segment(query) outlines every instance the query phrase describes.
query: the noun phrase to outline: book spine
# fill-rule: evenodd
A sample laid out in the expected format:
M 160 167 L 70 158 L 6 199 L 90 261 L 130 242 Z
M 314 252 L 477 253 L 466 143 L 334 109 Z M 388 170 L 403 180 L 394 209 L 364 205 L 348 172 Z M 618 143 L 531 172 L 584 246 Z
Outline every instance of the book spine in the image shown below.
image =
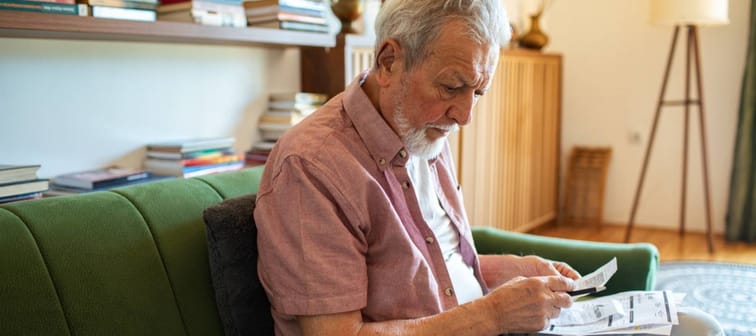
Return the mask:
M 92 182 L 91 189 L 95 189 L 111 187 L 121 185 L 127 183 L 133 182 L 139 180 L 146 179 L 151 177 L 151 172 L 144 172 L 138 174 L 126 176 L 121 177 L 113 179 Z
M 36 1 L 14 0 L 0 0 L 0 9 L 4 9 L 36 12 L 62 14 L 73 15 L 79 15 L 80 10 L 79 5 L 73 4 Z
M 232 5 L 227 3 L 223 3 L 207 1 L 192 1 L 192 10 L 202 10 L 211 12 L 226 13 L 231 13 L 237 15 L 245 15 L 244 7 L 237 5 Z
M 321 11 L 304 8 L 293 7 L 281 5 L 279 6 L 262 7 L 254 8 L 250 8 L 245 10 L 247 16 L 253 17 L 256 16 L 266 16 L 273 15 L 279 13 L 286 13 L 298 15 L 302 15 L 321 18 L 325 18 L 325 13 Z
M 327 9 L 323 2 L 318 2 L 307 0 L 279 0 L 279 5 L 283 6 L 300 8 L 313 10 L 318 11 L 326 11 Z
M 204 165 L 219 164 L 223 163 L 236 162 L 243 160 L 243 154 L 236 154 L 232 155 L 222 156 L 215 158 L 202 158 L 190 159 L 182 160 L 182 165 L 185 167 Z
M 87 3 L 92 6 L 102 6 L 124 8 L 129 8 L 149 10 L 157 10 L 157 4 L 151 4 L 146 2 L 142 2 L 129 0 L 86 0 Z
M 156 21 L 156 11 L 136 9 L 99 6 L 92 6 L 92 16 L 95 17 L 104 18 L 121 19 L 139 21 Z
M 242 162 L 238 162 L 231 164 L 227 164 L 216 166 L 211 166 L 205 169 L 200 169 L 187 172 L 184 172 L 183 177 L 187 178 L 222 172 L 233 171 L 241 169 L 245 166 L 243 160 Z
M 28 0 L 31 1 L 40 2 L 59 3 L 70 4 L 74 4 L 77 2 L 74 0 Z
M 239 15 L 235 13 L 231 13 L 215 12 L 203 10 L 192 10 L 191 15 L 194 22 L 204 25 L 216 26 L 239 27 L 246 27 L 247 23 L 246 18 L 243 14 Z
M 253 17 L 247 17 L 247 21 L 251 23 L 258 23 L 277 20 L 280 21 L 286 21 L 307 23 L 314 24 L 322 25 L 326 26 L 327 22 L 325 18 L 312 17 L 310 16 L 293 14 L 287 13 L 280 12 L 270 15 L 261 16 Z

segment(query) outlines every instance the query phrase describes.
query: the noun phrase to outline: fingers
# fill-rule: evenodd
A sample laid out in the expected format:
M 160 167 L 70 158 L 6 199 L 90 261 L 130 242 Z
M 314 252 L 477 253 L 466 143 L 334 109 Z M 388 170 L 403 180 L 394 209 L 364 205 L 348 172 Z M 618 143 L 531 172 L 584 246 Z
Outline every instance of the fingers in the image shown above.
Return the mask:
M 574 283 L 571 279 L 560 276 L 553 276 L 551 277 L 546 277 L 546 286 L 553 294 L 554 306 L 561 308 L 566 308 L 570 307 L 573 301 L 570 296 L 566 292 L 574 289 Z
M 581 276 L 580 274 L 569 265 L 565 262 L 553 261 L 552 264 L 559 274 L 565 276 L 574 280 L 580 278 Z

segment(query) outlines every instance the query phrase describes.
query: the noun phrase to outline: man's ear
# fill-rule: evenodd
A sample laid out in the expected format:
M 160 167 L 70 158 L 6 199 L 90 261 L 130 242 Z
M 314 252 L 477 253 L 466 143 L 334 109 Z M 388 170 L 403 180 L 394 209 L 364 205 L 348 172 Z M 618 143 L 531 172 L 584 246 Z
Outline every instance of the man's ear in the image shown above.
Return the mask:
M 380 48 L 376 57 L 376 64 L 377 74 L 376 78 L 380 86 L 387 86 L 389 83 L 391 78 L 398 70 L 401 65 L 400 59 L 401 53 L 401 49 L 396 40 L 390 39 L 384 41 Z

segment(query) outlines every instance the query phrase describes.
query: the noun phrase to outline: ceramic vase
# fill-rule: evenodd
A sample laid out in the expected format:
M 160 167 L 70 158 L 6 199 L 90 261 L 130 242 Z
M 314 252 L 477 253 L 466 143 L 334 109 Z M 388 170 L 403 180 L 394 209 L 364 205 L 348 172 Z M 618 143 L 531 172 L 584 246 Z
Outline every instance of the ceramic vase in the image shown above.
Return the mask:
M 547 35 L 541 30 L 540 23 L 540 19 L 542 12 L 539 12 L 535 14 L 530 16 L 531 23 L 530 30 L 519 38 L 519 46 L 525 48 L 537 50 L 541 50 L 548 43 L 549 39 Z

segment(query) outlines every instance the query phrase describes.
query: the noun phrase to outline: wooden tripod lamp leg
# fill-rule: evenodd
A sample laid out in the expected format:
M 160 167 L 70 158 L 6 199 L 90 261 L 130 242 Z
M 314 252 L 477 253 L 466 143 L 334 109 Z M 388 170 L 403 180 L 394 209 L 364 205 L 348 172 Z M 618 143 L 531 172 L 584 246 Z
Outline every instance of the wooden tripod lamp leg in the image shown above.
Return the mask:
M 701 65 L 698 38 L 698 29 L 694 26 L 691 33 L 696 70 L 697 89 L 699 109 L 698 110 L 700 130 L 700 136 L 702 155 L 704 191 L 705 201 L 707 242 L 709 253 L 714 253 L 713 237 L 711 217 L 710 194 L 709 176 L 708 169 L 707 142 L 705 127 L 704 106 Z
M 677 39 L 679 31 L 679 26 L 676 26 L 674 30 L 670 49 L 664 74 L 661 90 L 659 97 L 649 138 L 649 142 L 647 146 L 639 180 L 634 198 L 630 217 L 626 231 L 625 242 L 629 242 L 630 241 L 632 229 L 637 211 L 640 197 L 646 174 L 650 156 L 655 138 L 659 119 L 666 91 L 673 58 L 676 47 Z

